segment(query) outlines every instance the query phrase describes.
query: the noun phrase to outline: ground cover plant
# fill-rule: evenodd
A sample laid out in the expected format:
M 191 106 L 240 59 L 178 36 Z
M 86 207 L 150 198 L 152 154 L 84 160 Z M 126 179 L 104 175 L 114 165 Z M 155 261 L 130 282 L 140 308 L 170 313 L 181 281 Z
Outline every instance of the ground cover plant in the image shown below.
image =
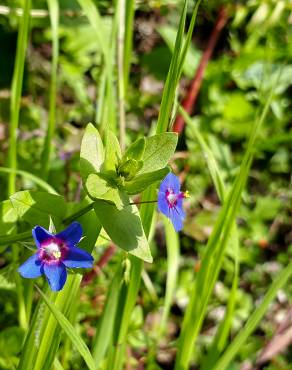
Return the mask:
M 221 1 L 170 1 L 8 0 L 0 4 L 0 270 L 0 369 L 42 370 L 47 369 L 201 369 L 205 370 L 292 369 L 292 290 L 291 113 L 292 52 L 291 27 L 291 3 L 285 0 Z

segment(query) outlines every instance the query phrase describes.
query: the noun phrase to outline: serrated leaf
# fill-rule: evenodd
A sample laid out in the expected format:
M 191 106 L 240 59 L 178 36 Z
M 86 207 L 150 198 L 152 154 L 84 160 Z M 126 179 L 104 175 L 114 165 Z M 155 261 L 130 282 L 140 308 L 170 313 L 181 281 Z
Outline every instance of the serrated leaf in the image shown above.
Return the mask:
M 123 206 L 123 202 L 121 196 L 121 191 L 116 187 L 111 185 L 106 179 L 102 178 L 100 174 L 92 174 L 87 177 L 86 183 L 86 189 L 90 197 L 94 200 L 104 200 L 108 201 L 112 203 L 120 210 Z
M 87 178 L 91 173 L 95 173 L 100 172 L 102 165 L 104 161 L 104 150 L 102 141 L 98 131 L 90 122 L 87 126 L 82 140 L 80 154 L 80 169 L 83 180 L 85 182 Z
M 140 174 L 143 173 L 152 172 L 164 168 L 168 163 L 176 148 L 178 137 L 176 133 L 164 133 L 155 135 L 146 139 L 146 145 L 142 160 L 144 162 Z
M 170 171 L 168 167 L 164 168 L 156 171 L 150 172 L 144 174 L 138 175 L 133 179 L 130 181 L 126 181 L 124 187 L 125 191 L 129 194 L 136 194 L 140 193 L 152 184 L 163 179 L 169 172 Z
M 138 208 L 134 205 L 129 205 L 120 210 L 108 203 L 103 201 L 96 201 L 94 208 L 97 215 L 104 229 L 115 244 L 122 249 L 143 260 L 150 263 L 153 261 L 149 245 L 143 229 Z M 125 196 L 124 203 L 129 203 L 128 199 Z
M 40 225 L 48 228 L 50 223 L 50 217 L 51 217 L 55 225 L 60 224 L 65 216 L 66 212 L 66 203 L 63 197 L 61 196 L 44 192 L 22 191 L 16 193 L 10 197 L 10 199 L 18 217 L 26 221 L 32 225 Z

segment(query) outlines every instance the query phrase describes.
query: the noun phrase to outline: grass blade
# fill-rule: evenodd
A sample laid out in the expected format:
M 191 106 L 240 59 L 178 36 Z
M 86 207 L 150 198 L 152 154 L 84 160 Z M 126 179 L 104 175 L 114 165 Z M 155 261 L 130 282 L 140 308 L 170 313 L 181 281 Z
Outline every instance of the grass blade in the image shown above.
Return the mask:
M 169 315 L 170 310 L 176 286 L 179 265 L 180 249 L 180 245 L 178 233 L 174 231 L 173 225 L 164 216 L 164 224 L 166 240 L 167 252 L 167 270 L 166 289 L 164 302 L 163 307 L 163 312 L 159 329 L 159 337 L 164 333 Z
M 261 303 L 256 310 L 252 314 L 244 327 L 240 332 L 234 339 L 221 358 L 216 364 L 213 370 L 222 370 L 226 369 L 241 347 L 248 338 L 256 328 L 261 320 L 268 309 L 270 304 L 273 300 L 279 290 L 286 284 L 288 280 L 292 275 L 292 262 L 290 262 L 288 266 L 278 274 L 278 275 L 267 292 Z
M 36 286 L 37 289 L 41 295 L 48 307 L 63 330 L 71 341 L 82 357 L 90 370 L 96 370 L 97 368 L 95 365 L 94 361 L 88 348 L 83 340 L 76 331 L 73 326 L 57 307 L 50 300 L 46 295 L 46 294 L 41 291 L 41 289 Z
M 99 368 L 100 364 L 104 357 L 110 343 L 112 336 L 113 327 L 114 323 L 114 319 L 116 312 L 119 294 L 119 290 L 122 278 L 122 273 L 121 265 L 119 265 L 119 268 L 116 273 L 109 288 L 109 292 L 107 298 L 103 311 L 102 316 L 99 320 L 98 327 L 93 343 L 92 348 L 93 358 L 95 362 L 97 368 Z
M 45 190 L 50 193 L 54 194 L 58 194 L 54 188 L 46 182 L 40 178 L 34 175 L 29 172 L 21 170 L 13 169 L 6 167 L 0 167 L 0 173 L 11 173 L 13 172 L 17 175 L 19 175 L 33 182 L 41 188 Z
M 19 118 L 21 94 L 22 89 L 25 59 L 28 38 L 30 14 L 31 0 L 25 0 L 24 3 L 23 15 L 20 20 L 19 30 L 18 34 L 16 56 L 11 90 L 10 111 L 9 145 L 8 162 L 9 166 L 12 170 L 16 170 L 17 166 L 17 137 Z M 16 173 L 14 172 L 9 173 L 8 190 L 9 196 L 15 192 L 15 183 Z
M 49 111 L 48 126 L 46 135 L 44 145 L 42 156 L 42 175 L 45 180 L 48 176 L 52 151 L 52 141 L 55 129 L 56 121 L 56 105 L 57 83 L 57 72 L 59 52 L 59 40 L 58 36 L 59 18 L 59 5 L 57 0 L 48 0 L 48 4 L 51 24 L 52 38 L 52 62 L 51 77 L 49 99 Z
M 239 270 L 239 242 L 236 224 L 234 224 L 230 238 L 231 239 L 234 251 L 234 274 L 233 281 L 224 318 L 220 324 L 215 337 L 206 357 L 203 361 L 202 370 L 207 370 L 211 368 L 219 357 L 226 345 L 227 340 L 231 325 L 233 316 L 236 296 L 236 292 L 238 284 Z M 212 151 L 188 114 L 182 107 L 179 107 L 179 111 L 187 125 L 190 125 L 197 139 L 205 158 L 219 199 L 223 202 L 226 197 L 226 188 L 217 163 Z
M 221 267 L 229 238 L 241 200 L 241 195 L 248 176 L 249 169 L 252 161 L 255 142 L 259 131 L 268 111 L 272 97 L 272 92 L 267 100 L 260 117 L 253 127 L 248 144 L 239 173 L 226 200 L 223 205 L 218 218 L 208 242 L 202 264 L 196 280 L 189 304 L 186 311 L 183 322 L 182 330 L 180 335 L 175 369 L 180 370 L 189 368 L 189 363 L 196 339 L 207 311 L 207 305 L 211 295 Z
M 108 52 L 108 48 L 106 44 L 108 37 L 106 36 L 101 17 L 97 8 L 95 4 L 92 0 L 78 0 L 78 2 L 89 21 L 95 32 L 97 37 L 98 42 L 100 46 L 105 60 L 107 60 Z
M 117 349 L 114 354 L 115 358 L 111 363 L 114 369 L 117 370 L 121 368 L 124 349 L 130 316 L 135 305 L 140 283 L 143 264 L 141 260 L 131 256 L 130 259 L 132 268 L 131 269 L 130 281 L 128 285 L 124 285 L 121 291 L 119 302 L 119 309 L 117 312 L 117 317 L 115 337 L 115 345 L 117 345 Z M 182 47 L 184 30 L 186 17 L 187 1 L 185 1 L 181 15 L 175 45 L 175 51 L 172 58 L 166 82 L 164 88 L 162 100 L 156 130 L 157 134 L 167 131 L 171 116 L 175 95 L 175 91 L 178 83 L 180 63 L 183 63 L 180 53 Z M 147 237 L 149 237 L 155 206 L 154 204 L 141 204 L 140 213 L 144 230 Z M 151 186 L 143 194 L 141 202 L 156 199 L 156 188 Z
M 123 69 L 124 75 L 124 92 L 125 96 L 126 96 L 128 85 L 129 75 L 131 62 L 131 58 L 133 43 L 134 18 L 135 10 L 135 1 L 133 0 L 127 0 L 126 3 L 125 25 L 124 48 Z

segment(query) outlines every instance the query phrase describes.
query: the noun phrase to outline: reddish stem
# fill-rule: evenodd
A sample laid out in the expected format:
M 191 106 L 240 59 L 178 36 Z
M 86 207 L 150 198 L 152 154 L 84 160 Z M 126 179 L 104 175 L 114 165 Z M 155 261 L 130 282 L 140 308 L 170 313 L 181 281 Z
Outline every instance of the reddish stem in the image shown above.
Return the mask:
M 99 260 L 94 266 L 92 270 L 83 276 L 82 282 L 81 286 L 89 285 L 94 278 L 99 274 L 101 270 L 108 262 L 114 254 L 116 250 L 116 249 L 115 245 L 111 244 L 105 249 L 105 250 Z
M 228 16 L 225 8 L 221 7 L 218 13 L 217 19 L 209 39 L 206 49 L 203 54 L 201 58 L 200 63 L 197 69 L 195 76 L 191 82 L 189 90 L 185 98 L 182 103 L 182 105 L 187 112 L 191 114 L 194 108 L 201 86 L 205 70 L 208 63 L 211 57 L 215 47 L 218 41 L 220 34 L 226 23 L 228 19 Z M 178 115 L 174 123 L 173 127 L 173 131 L 179 133 L 183 131 L 185 123 L 183 117 L 180 115 Z

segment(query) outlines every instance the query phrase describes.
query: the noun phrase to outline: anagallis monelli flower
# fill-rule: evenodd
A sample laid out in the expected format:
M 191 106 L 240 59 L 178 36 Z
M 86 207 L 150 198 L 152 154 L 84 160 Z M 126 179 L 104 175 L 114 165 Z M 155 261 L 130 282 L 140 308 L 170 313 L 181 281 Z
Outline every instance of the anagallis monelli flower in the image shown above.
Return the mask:
M 183 208 L 183 199 L 188 197 L 188 192 L 180 192 L 180 183 L 178 177 L 173 174 L 174 173 L 169 173 L 160 184 L 158 196 L 158 210 L 168 217 L 171 220 L 176 231 L 180 231 L 183 227 L 183 222 L 185 218 L 185 214 Z
M 82 228 L 79 222 L 73 222 L 64 230 L 57 234 L 53 234 L 40 226 L 33 227 L 32 233 L 35 243 L 38 249 L 36 253 L 25 261 L 18 269 L 18 270 L 22 277 L 27 278 L 36 278 L 44 274 L 46 277 L 52 291 L 58 291 L 62 289 L 67 279 L 67 273 L 66 268 L 91 268 L 93 264 L 93 257 L 87 252 L 75 246 L 80 240 L 82 236 Z

